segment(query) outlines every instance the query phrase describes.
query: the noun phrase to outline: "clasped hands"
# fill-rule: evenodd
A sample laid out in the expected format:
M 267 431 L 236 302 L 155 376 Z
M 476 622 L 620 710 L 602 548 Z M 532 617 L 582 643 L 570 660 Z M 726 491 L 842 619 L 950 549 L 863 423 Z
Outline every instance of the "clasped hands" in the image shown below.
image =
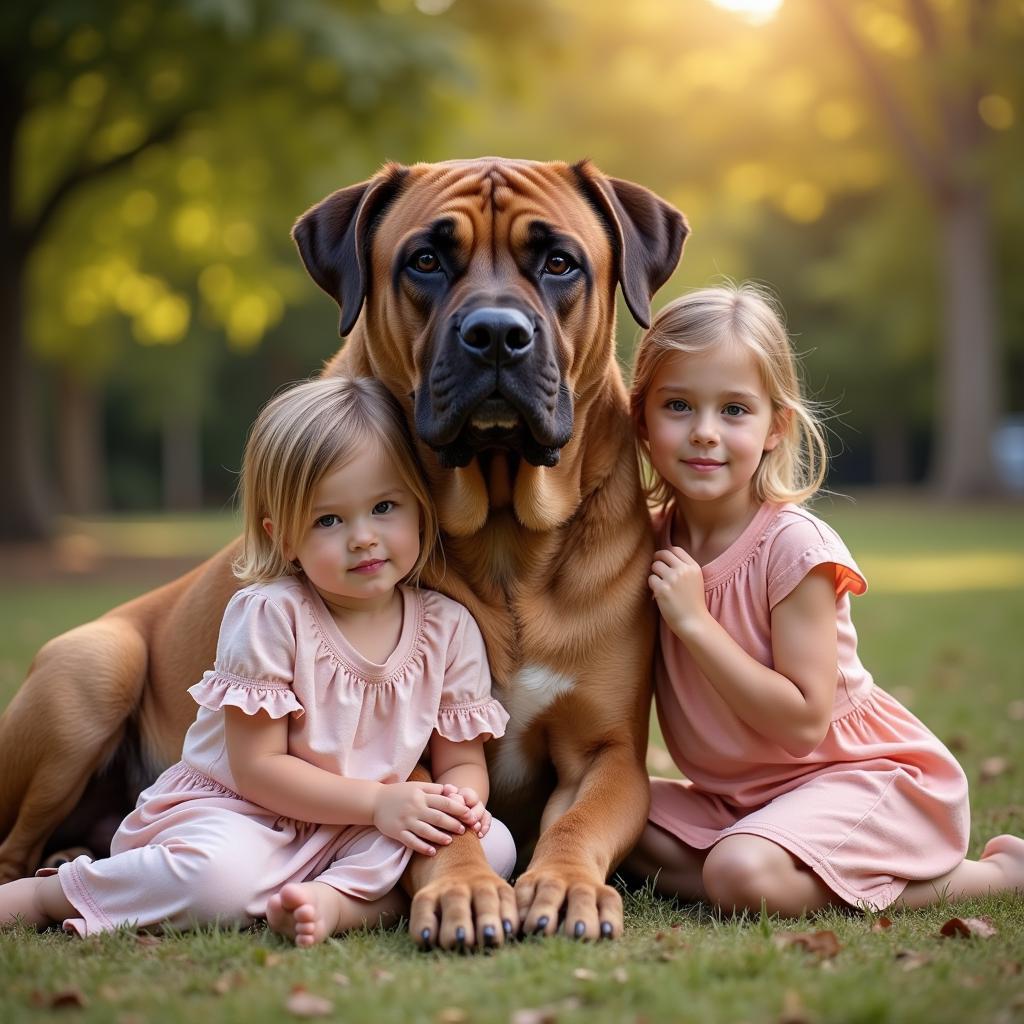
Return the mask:
M 415 852 L 428 856 L 435 856 L 438 846 L 448 845 L 454 836 L 471 831 L 481 839 L 490 829 L 491 817 L 476 791 L 469 787 L 458 787 L 449 783 L 409 782 L 384 784 L 374 806 L 373 824 L 380 832 L 399 841 Z

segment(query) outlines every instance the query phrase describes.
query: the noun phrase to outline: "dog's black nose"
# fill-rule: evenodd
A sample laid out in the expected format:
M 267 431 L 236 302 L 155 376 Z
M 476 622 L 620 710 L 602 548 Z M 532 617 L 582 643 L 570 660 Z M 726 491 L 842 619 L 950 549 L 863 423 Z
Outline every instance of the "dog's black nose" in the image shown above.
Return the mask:
M 460 341 L 474 356 L 491 365 L 508 363 L 517 360 L 526 354 L 533 344 L 534 328 L 527 316 L 517 310 L 497 307 L 481 307 L 468 314 L 462 322 L 459 331 Z

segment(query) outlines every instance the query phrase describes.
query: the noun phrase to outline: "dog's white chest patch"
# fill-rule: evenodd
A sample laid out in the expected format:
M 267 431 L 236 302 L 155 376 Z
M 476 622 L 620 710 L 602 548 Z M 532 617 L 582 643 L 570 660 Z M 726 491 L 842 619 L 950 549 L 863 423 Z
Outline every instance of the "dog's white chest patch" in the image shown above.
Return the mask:
M 500 741 L 490 767 L 493 782 L 499 789 L 508 790 L 521 786 L 531 778 L 536 768 L 525 757 L 521 741 L 533 721 L 559 697 L 572 691 L 577 679 L 541 665 L 525 665 L 498 694 L 510 717 L 505 736 Z

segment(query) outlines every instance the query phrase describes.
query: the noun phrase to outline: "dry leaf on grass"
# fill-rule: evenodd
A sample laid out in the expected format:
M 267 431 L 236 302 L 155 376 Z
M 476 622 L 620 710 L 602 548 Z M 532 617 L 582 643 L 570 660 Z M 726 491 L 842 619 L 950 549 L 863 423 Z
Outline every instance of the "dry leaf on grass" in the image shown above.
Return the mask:
M 823 959 L 830 958 L 836 956 L 842 948 L 835 933 L 827 930 L 811 932 L 802 932 L 784 931 L 774 934 L 772 938 L 773 944 L 778 948 L 798 947 Z
M 574 969 L 573 973 L 573 977 L 578 980 L 585 981 L 591 981 L 596 979 L 597 975 L 593 970 L 583 967 Z
M 954 917 L 943 924 L 939 933 L 942 937 L 951 938 L 964 938 L 969 937 L 990 938 L 998 933 L 989 916 L 972 918 L 964 918 Z
M 468 1019 L 468 1014 L 464 1009 L 457 1007 L 450 1007 L 440 1010 L 436 1017 L 437 1024 L 464 1024 Z
M 150 948 L 161 945 L 163 941 L 161 937 L 148 933 L 136 933 L 134 937 L 136 944 L 141 947 Z
M 927 964 L 931 961 L 931 955 L 916 951 L 903 949 L 896 952 L 895 958 L 900 965 L 903 971 L 908 972 L 919 968 Z
M 380 984 L 387 983 L 394 980 L 394 974 L 382 968 L 372 968 L 371 975 L 373 980 Z
M 296 986 L 285 1001 L 285 1009 L 295 1016 L 312 1018 L 330 1015 L 333 1011 L 334 1007 L 330 1001 L 309 992 L 300 986 Z
M 872 933 L 879 933 L 887 930 L 892 927 L 892 920 L 887 917 L 883 916 L 876 919 L 873 923 L 870 929 Z
M 88 1005 L 88 1001 L 81 989 L 76 986 L 67 986 L 53 992 L 33 991 L 30 997 L 30 1001 L 33 1006 L 40 1008 L 62 1009 L 77 1008 L 83 1008 Z
M 995 779 L 1009 771 L 1011 766 L 1007 758 L 999 756 L 992 756 L 984 759 L 981 763 L 979 771 L 979 778 L 981 782 L 987 782 Z

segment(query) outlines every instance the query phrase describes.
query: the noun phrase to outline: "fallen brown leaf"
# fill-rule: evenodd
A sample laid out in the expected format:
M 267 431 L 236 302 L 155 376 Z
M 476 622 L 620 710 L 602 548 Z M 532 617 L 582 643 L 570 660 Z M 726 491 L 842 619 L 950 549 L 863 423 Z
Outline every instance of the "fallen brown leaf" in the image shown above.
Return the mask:
M 964 918 L 954 917 L 944 923 L 940 929 L 939 935 L 947 938 L 958 937 L 967 937 L 990 938 L 998 933 L 990 918 L 986 916 L 975 918 Z
M 150 948 L 161 945 L 163 941 L 161 937 L 148 933 L 136 933 L 134 937 L 136 944 L 142 947 Z
M 919 968 L 929 963 L 932 959 L 930 955 L 917 951 L 904 949 L 899 951 L 895 954 L 895 958 L 900 964 L 903 971 L 908 972 Z
M 394 975 L 390 972 L 381 968 L 374 968 L 371 972 L 373 979 L 378 983 L 387 983 L 394 980 Z
M 884 932 L 892 927 L 892 921 L 887 917 L 883 916 L 876 919 L 873 923 L 870 930 L 874 933 Z
M 75 986 L 68 986 L 49 995 L 48 1004 L 53 1009 L 74 1008 L 82 1008 L 88 1005 L 88 1001 L 82 990 Z
M 575 979 L 583 981 L 591 981 L 596 979 L 597 975 L 592 969 L 582 968 L 577 968 L 572 972 Z
M 945 743 L 948 749 L 955 753 L 964 753 L 969 749 L 970 743 L 967 737 L 961 733 L 955 733 L 946 738 Z
M 285 1001 L 285 1009 L 295 1016 L 312 1018 L 330 1015 L 333 1011 L 334 1007 L 330 1001 L 309 992 L 300 986 L 296 986 Z
M 985 758 L 981 763 L 979 771 L 979 778 L 981 782 L 987 782 L 995 779 L 1009 771 L 1011 766 L 1007 758 L 999 756 L 992 756 L 994 757 Z
M 836 956 L 842 948 L 835 933 L 827 930 L 812 932 L 799 932 L 785 931 L 774 934 L 772 938 L 773 944 L 778 948 L 800 947 L 807 952 L 818 956 L 823 959 L 830 958 Z

